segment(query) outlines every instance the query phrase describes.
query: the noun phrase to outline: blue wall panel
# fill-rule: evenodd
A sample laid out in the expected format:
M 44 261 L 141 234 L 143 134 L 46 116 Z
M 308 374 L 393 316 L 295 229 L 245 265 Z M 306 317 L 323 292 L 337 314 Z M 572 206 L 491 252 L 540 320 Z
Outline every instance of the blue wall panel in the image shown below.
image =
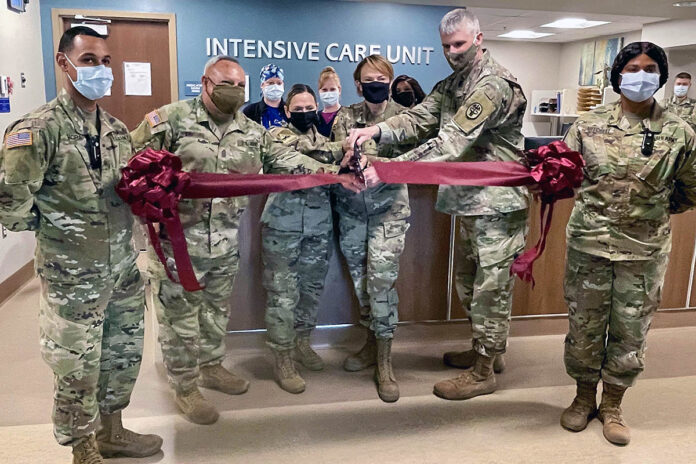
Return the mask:
M 425 52 L 421 54 L 421 65 L 400 62 L 394 65 L 396 75 L 407 74 L 416 78 L 427 93 L 437 81 L 451 72 L 442 54 L 437 28 L 439 20 L 450 8 L 443 7 L 319 0 L 299 0 L 290 2 L 275 0 L 254 1 L 246 0 L 154 0 L 146 2 L 133 0 L 106 1 L 102 0 L 41 0 L 41 14 L 46 93 L 48 99 L 55 98 L 55 77 L 53 73 L 53 58 L 51 8 L 153 12 L 175 13 L 177 24 L 179 91 L 180 98 L 184 98 L 184 82 L 200 79 L 206 59 L 206 38 L 226 39 L 230 38 L 295 42 L 300 48 L 303 42 L 319 42 L 319 61 L 258 58 L 241 58 L 240 62 L 250 77 L 251 101 L 259 100 L 258 75 L 260 68 L 271 61 L 284 68 L 286 75 L 286 89 L 298 82 L 309 84 L 316 89 L 318 73 L 326 65 L 334 65 L 342 80 L 343 92 L 342 103 L 348 104 L 359 100 L 351 79 L 356 63 L 346 60 L 331 63 L 325 56 L 325 49 L 330 43 L 349 44 L 380 45 L 382 55 L 387 55 L 387 46 L 392 46 L 392 58 L 397 47 L 429 47 L 434 50 L 430 55 L 430 65 L 425 64 Z

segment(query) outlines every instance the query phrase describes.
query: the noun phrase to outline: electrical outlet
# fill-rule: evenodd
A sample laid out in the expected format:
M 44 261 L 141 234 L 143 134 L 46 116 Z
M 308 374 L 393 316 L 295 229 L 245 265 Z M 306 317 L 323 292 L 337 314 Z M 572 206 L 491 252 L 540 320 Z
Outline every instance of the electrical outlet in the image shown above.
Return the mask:
M 20 72 L 20 78 L 21 88 L 26 88 L 26 84 L 27 80 L 23 71 L 21 74 Z

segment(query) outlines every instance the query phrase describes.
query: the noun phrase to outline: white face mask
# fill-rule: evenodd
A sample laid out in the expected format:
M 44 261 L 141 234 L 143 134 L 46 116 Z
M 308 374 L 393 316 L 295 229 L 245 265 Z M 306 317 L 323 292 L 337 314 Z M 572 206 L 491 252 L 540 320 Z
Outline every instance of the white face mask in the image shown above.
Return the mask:
M 684 97 L 687 95 L 689 87 L 688 85 L 675 85 L 674 88 L 674 92 L 675 96 L 680 97 Z
M 73 81 L 69 74 L 67 75 L 76 90 L 86 98 L 93 101 L 98 100 L 105 96 L 111 87 L 113 80 L 113 74 L 111 68 L 101 65 L 92 67 L 88 66 L 84 67 L 78 67 L 73 64 L 69 58 L 65 55 L 67 61 L 77 72 L 77 80 Z
M 642 102 L 647 100 L 652 97 L 659 88 L 660 73 L 648 73 L 641 70 L 634 73 L 624 73 L 621 80 L 620 87 L 621 92 L 625 97 L 634 102 Z
M 278 101 L 282 99 L 284 92 L 284 84 L 277 85 L 279 84 L 272 84 L 264 87 L 262 90 L 264 97 L 270 101 Z
M 328 107 L 336 105 L 339 101 L 340 95 L 338 91 L 330 91 L 328 92 L 320 92 L 320 99 L 323 104 Z

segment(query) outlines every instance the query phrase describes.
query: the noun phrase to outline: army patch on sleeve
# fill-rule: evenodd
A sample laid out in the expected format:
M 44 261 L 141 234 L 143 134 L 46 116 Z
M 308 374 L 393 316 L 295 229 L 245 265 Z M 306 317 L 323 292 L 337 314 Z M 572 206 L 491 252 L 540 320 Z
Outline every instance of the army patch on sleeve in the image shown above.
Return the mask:
M 21 130 L 13 132 L 6 135 L 4 143 L 6 149 L 10 149 L 18 147 L 29 146 L 33 146 L 33 135 L 31 131 L 27 130 Z
M 167 118 L 162 116 L 158 110 L 156 110 L 151 112 L 146 115 L 146 119 L 152 128 L 156 127 L 156 126 L 165 121 L 166 121 Z
M 454 121 L 464 132 L 468 134 L 485 121 L 496 111 L 496 107 L 494 103 L 486 94 L 483 90 L 478 90 L 471 95 L 463 104 L 454 116 Z

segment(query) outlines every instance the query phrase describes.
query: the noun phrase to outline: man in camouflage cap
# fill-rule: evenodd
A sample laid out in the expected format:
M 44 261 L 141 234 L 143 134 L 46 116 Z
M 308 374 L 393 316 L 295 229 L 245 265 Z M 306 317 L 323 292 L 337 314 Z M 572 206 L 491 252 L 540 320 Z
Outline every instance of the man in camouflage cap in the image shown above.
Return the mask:
M 696 99 L 688 98 L 688 92 L 691 86 L 692 80 L 691 75 L 686 72 L 681 72 L 676 75 L 674 86 L 674 93 L 673 97 L 663 102 L 665 109 L 672 112 L 685 121 L 696 131 Z
M 238 267 L 238 233 L 240 217 L 247 203 L 246 197 L 182 200 L 179 207 L 189 252 L 197 279 L 206 288 L 196 292 L 186 292 L 180 284 L 168 280 L 154 252 L 150 250 L 150 266 L 152 290 L 160 327 L 159 338 L 170 382 L 174 388 L 176 404 L 188 419 L 197 424 L 212 424 L 220 417 L 214 406 L 201 395 L 198 385 L 231 394 L 241 394 L 247 391 L 250 383 L 222 367 L 225 351 L 224 338 L 234 277 Z M 148 114 L 143 122 L 131 133 L 136 151 L 149 147 L 157 150 L 164 149 L 180 157 L 185 171 L 228 173 L 232 172 L 245 173 L 286 173 L 337 172 L 339 167 L 323 164 L 297 152 L 277 141 L 262 127 L 238 111 L 244 100 L 245 73 L 235 58 L 218 56 L 208 60 L 201 79 L 203 91 L 200 97 L 170 104 Z M 172 256 L 171 242 L 163 229 L 160 234 L 166 256 Z M 344 176 L 345 184 L 352 188 L 351 176 Z
M 523 141 L 521 127 L 527 100 L 514 77 L 491 57 L 489 52 L 481 48 L 482 40 L 478 19 L 466 9 L 455 9 L 445 15 L 440 24 L 440 34 L 445 55 L 454 72 L 436 85 L 430 95 L 419 105 L 376 126 L 352 131 L 350 140 L 361 142 L 371 137 L 378 138 L 380 144 L 422 139 L 439 131 L 438 136 L 392 161 L 522 161 L 521 152 Z M 436 383 L 434 394 L 446 399 L 465 399 L 495 391 L 494 362 L 506 349 L 514 279 L 509 272 L 512 261 L 524 248 L 527 225 L 528 195 L 525 188 L 440 186 L 436 209 L 448 214 L 461 216 L 456 258 L 456 279 L 457 291 L 464 307 L 469 309 L 473 335 L 473 351 L 445 353 L 444 362 L 454 367 L 473 368 L 452 379 Z M 373 168 L 366 171 L 369 185 L 379 181 Z
M 97 464 L 105 457 L 120 455 L 134 457 L 150 456 L 160 450 L 162 439 L 155 435 L 141 435 L 122 428 L 121 411 L 128 405 L 142 357 L 144 324 L 144 298 L 143 283 L 136 265 L 136 253 L 131 242 L 132 215 L 115 193 L 114 187 L 120 176 L 120 171 L 132 154 L 131 140 L 125 125 L 98 106 L 97 102 L 111 86 L 110 53 L 105 40 L 90 28 L 76 27 L 63 33 L 56 58 L 59 67 L 66 75 L 65 88 L 56 98 L 8 127 L 0 153 L 0 222 L 13 231 L 32 230 L 36 232 L 37 244 L 35 265 L 41 284 L 39 324 L 42 356 L 54 373 L 54 433 L 59 444 L 73 446 L 74 463 Z

